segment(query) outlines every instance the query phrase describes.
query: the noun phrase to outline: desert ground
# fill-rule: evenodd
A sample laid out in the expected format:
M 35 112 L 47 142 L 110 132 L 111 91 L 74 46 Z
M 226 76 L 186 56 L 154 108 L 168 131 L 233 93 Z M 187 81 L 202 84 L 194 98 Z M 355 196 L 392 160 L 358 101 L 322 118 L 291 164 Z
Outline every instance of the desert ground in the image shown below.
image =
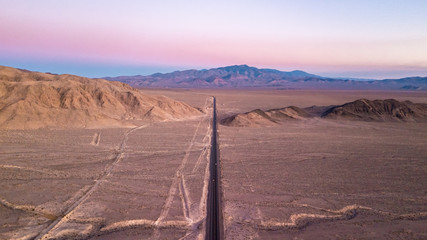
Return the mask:
M 229 239 L 422 239 L 427 237 L 426 225 L 427 221 L 427 194 L 425 186 L 427 179 L 427 123 L 340 121 L 316 118 L 303 121 L 291 121 L 275 126 L 250 128 L 219 126 L 219 140 L 222 178 L 225 237 Z M 423 92 L 337 91 L 240 91 L 231 90 L 218 92 L 213 91 L 186 93 L 171 92 L 167 95 L 194 105 L 199 94 L 215 95 L 217 99 L 219 115 L 225 117 L 235 113 L 248 111 L 258 108 L 265 110 L 293 105 L 300 107 L 308 107 L 314 105 L 336 105 L 362 98 L 408 100 L 421 103 L 427 103 L 427 94 Z M 157 94 L 162 92 L 152 91 Z
M 1 182 L 0 199 L 1 226 L 0 231 L 0 239 L 167 239 L 184 237 L 194 239 L 203 234 L 203 220 L 205 216 L 207 183 L 207 169 L 210 141 L 210 113 L 190 120 L 182 121 L 143 123 L 136 128 L 61 130 L 4 130 L 0 132 L 1 140 L 0 148 L 2 153 L 0 169 Z M 202 106 L 206 112 L 210 112 L 211 98 L 205 98 Z
M 265 110 L 293 105 L 300 107 L 336 105 L 362 98 L 407 100 L 427 104 L 427 93 L 413 91 L 308 91 L 286 90 L 185 90 L 141 89 L 145 95 L 163 95 L 205 110 L 205 115 L 179 121 L 143 122 L 132 128 L 99 128 L 68 130 L 41 129 L 37 130 L 0 130 L 0 239 L 203 239 L 208 170 L 211 108 L 210 96 L 216 96 L 219 119 L 258 108 Z M 252 128 L 219 126 L 219 139 L 225 239 L 427 239 L 427 188 L 427 123 L 403 122 L 372 122 L 314 119 L 291 121 L 273 126 Z

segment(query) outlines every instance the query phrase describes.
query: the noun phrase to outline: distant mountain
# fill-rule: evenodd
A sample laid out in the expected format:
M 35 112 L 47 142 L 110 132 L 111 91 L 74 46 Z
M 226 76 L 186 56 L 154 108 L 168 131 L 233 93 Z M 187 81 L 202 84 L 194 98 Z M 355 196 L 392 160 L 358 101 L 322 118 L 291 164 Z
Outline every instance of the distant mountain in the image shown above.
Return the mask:
M 213 69 L 176 71 L 175 72 L 163 74 L 159 73 L 147 76 L 140 75 L 134 76 L 106 77 L 104 79 L 124 82 L 137 87 L 193 87 L 197 88 L 212 87 L 253 87 L 276 86 L 281 86 L 280 82 L 285 82 L 292 80 L 302 81 L 311 78 L 320 78 L 322 77 L 301 71 L 295 71 L 287 72 L 271 69 L 260 69 L 244 65 L 236 65 L 234 66 L 222 67 Z
M 376 80 L 362 81 L 350 79 L 341 79 L 324 77 L 297 70 L 297 71 L 286 72 L 273 69 L 260 69 L 244 65 L 236 65 L 232 66 L 200 70 L 193 70 L 177 71 L 170 73 L 163 74 L 159 73 L 147 76 L 138 75 L 133 76 L 106 77 L 104 79 L 123 82 L 135 87 L 168 88 L 255 88 L 253 87 L 264 88 L 295 89 L 336 89 L 387 90 L 427 90 L 427 77 L 416 77 L 397 79 Z

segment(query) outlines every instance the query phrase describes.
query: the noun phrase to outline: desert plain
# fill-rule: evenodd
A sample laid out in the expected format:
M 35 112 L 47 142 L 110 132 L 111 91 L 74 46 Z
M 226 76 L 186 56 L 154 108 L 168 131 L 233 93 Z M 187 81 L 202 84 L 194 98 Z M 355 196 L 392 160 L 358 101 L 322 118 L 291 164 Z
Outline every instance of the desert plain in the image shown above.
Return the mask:
M 216 97 L 219 120 L 235 114 L 258 109 L 264 110 L 289 106 L 301 107 L 339 105 L 359 99 L 395 99 L 401 101 L 409 100 L 418 103 L 427 103 L 427 93 L 422 91 L 370 91 L 284 90 L 232 90 L 140 89 L 146 95 L 163 95 L 201 109 L 202 115 L 176 121 L 147 121 L 135 122 L 135 127 L 71 129 L 0 130 L 0 239 L 204 239 L 205 228 L 207 183 L 212 110 L 212 96 Z M 289 120 L 276 125 L 248 127 L 217 126 L 221 174 L 224 239 L 427 239 L 427 122 L 373 122 L 325 119 L 316 117 L 302 120 Z

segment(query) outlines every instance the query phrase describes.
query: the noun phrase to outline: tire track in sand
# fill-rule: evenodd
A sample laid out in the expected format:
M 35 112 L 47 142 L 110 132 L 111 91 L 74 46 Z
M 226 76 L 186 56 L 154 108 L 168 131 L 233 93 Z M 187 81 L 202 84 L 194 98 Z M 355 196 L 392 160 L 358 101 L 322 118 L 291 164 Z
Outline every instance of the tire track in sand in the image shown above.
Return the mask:
M 191 228 L 184 237 L 180 238 L 181 240 L 190 239 L 204 239 L 206 230 L 206 226 L 204 224 L 207 214 L 206 209 L 207 211 L 207 201 L 209 188 L 210 174 L 210 160 L 211 148 L 210 146 L 212 134 L 211 125 L 209 124 L 207 128 L 207 131 L 203 140 L 203 142 L 207 140 L 207 145 L 200 155 L 193 169 L 193 173 L 197 171 L 200 165 L 203 158 L 201 157 L 205 156 L 205 171 L 204 175 L 202 192 L 199 203 L 199 209 L 191 209 L 193 213 L 192 216 L 192 223 Z M 202 227 L 198 227 L 201 225 L 202 223 Z
M 191 201 L 187 188 L 185 184 L 184 176 L 182 173 L 180 176 L 179 191 L 182 204 L 184 217 L 190 221 L 191 221 L 190 212 L 190 207 Z
M 124 157 L 124 150 L 129 134 L 137 130 L 144 128 L 149 125 L 141 125 L 143 126 L 136 127 L 129 130 L 125 133 L 122 140 L 119 145 L 116 155 L 113 162 L 111 164 L 107 165 L 105 169 L 103 174 L 97 179 L 96 179 L 94 183 L 80 198 L 67 208 L 67 210 L 46 228 L 37 235 L 34 239 L 36 240 L 45 239 L 49 238 L 49 232 L 54 229 L 61 224 L 67 221 L 74 210 L 89 197 L 92 195 L 92 194 L 100 185 L 111 173 L 114 168 Z
M 210 126 L 208 126 L 207 131 L 203 140 L 201 141 L 206 144 L 205 145 L 194 166 L 192 172 L 193 173 L 197 172 L 203 158 L 203 156 L 207 157 L 210 155 L 205 155 L 209 152 L 210 148 L 211 136 L 211 131 Z
M 203 116 L 198 123 L 189 145 L 188 146 L 185 152 L 185 154 L 180 164 L 175 172 L 175 176 L 168 192 L 168 195 L 163 206 L 160 214 L 156 221 L 154 222 L 155 228 L 153 233 L 151 239 L 160 239 L 160 233 L 159 228 L 164 220 L 167 216 L 169 212 L 175 196 L 178 189 L 182 195 L 181 199 L 183 207 L 184 215 L 187 219 L 187 223 L 189 226 L 192 222 L 191 211 L 189 207 L 191 203 L 189 201 L 188 192 L 185 188 L 185 184 L 179 184 L 183 182 L 182 171 L 186 164 L 194 144 L 201 125 L 209 116 L 209 114 L 207 110 L 208 98 L 205 101 L 204 107 L 206 114 L 204 118 Z
M 102 133 L 98 132 L 94 134 L 92 141 L 90 144 L 94 146 L 99 146 L 100 141 L 101 137 L 101 134 Z
M 210 146 L 206 146 L 208 147 L 202 151 L 194 168 L 193 169 L 192 174 L 198 169 L 201 163 L 202 157 L 205 156 L 205 168 L 204 175 L 202 192 L 198 206 L 198 209 L 190 209 L 191 213 L 191 224 L 190 228 L 184 237 L 180 238 L 181 240 L 190 239 L 204 239 L 205 233 L 205 226 L 199 227 L 202 223 L 203 224 L 206 217 L 206 208 L 208 192 L 209 185 L 210 171 L 210 166 L 209 162 L 210 158 Z M 210 126 L 208 126 L 208 132 L 205 138 L 209 139 L 210 144 L 210 133 L 212 132 Z
M 13 165 L 0 165 L 0 168 L 9 169 L 13 169 L 25 171 L 37 172 L 43 174 L 57 176 L 59 176 L 64 173 L 61 171 L 51 170 L 39 169 L 30 167 L 26 167 Z

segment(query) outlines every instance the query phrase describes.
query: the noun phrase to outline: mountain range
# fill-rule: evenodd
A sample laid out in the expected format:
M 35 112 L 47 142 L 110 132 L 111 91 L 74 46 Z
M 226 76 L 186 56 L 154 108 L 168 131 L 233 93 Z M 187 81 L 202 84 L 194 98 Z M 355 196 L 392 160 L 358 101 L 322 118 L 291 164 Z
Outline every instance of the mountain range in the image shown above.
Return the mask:
M 177 71 L 163 74 L 159 73 L 146 76 L 141 75 L 131 76 L 104 77 L 104 79 L 123 82 L 135 87 L 168 88 L 265 88 L 288 89 L 344 89 L 349 90 L 353 89 L 368 90 L 427 90 L 427 77 L 412 77 L 397 79 L 371 80 L 364 81 L 341 78 L 332 78 L 324 77 L 297 70 L 288 72 L 271 69 L 261 69 L 245 65 L 235 65 L 233 66 L 223 67 L 210 69 Z

